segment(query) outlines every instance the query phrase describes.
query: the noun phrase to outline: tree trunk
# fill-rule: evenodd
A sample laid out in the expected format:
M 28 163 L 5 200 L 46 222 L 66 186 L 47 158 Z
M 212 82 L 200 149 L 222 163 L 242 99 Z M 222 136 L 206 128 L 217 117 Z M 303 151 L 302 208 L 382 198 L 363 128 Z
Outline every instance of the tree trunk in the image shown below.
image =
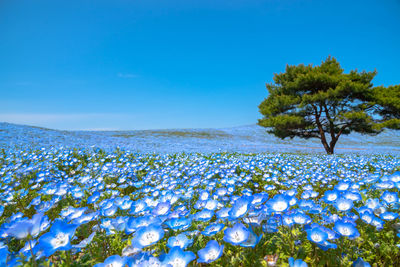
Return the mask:
M 321 138 L 321 143 L 323 144 L 324 148 L 328 155 L 330 155 L 334 153 L 334 146 L 329 146 L 325 138 Z

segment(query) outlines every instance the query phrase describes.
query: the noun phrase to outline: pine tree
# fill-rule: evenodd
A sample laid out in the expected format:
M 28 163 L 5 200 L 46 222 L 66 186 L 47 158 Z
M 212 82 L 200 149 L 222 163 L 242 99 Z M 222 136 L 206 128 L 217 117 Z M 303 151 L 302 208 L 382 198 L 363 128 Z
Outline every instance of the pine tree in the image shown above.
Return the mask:
M 318 66 L 300 64 L 296 66 L 287 65 L 284 73 L 274 75 L 274 83 L 266 85 L 269 95 L 259 106 L 260 113 L 264 116 L 258 121 L 259 125 L 269 128 L 269 132 L 283 139 L 288 137 L 319 138 L 327 154 L 333 154 L 335 146 L 340 136 L 355 132 L 372 135 L 380 134 L 385 128 L 400 129 L 400 85 L 385 87 L 374 87 L 372 81 L 377 73 L 376 71 L 370 72 L 353 70 L 346 74 L 335 58 L 329 57 Z

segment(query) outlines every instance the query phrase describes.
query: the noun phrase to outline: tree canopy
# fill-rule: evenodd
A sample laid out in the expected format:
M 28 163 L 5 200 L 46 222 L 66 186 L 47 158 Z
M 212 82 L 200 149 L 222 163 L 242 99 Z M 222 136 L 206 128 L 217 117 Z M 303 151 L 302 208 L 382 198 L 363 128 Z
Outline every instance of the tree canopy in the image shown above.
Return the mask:
M 340 136 L 355 132 L 373 135 L 380 134 L 385 128 L 400 129 L 400 85 L 386 87 L 382 86 L 374 87 L 372 81 L 377 73 L 376 71 L 370 72 L 353 70 L 346 74 L 335 58 L 329 57 L 318 66 L 300 64 L 300 65 L 287 65 L 284 73 L 275 74 L 273 78 L 274 82 L 266 85 L 269 95 L 259 106 L 260 113 L 264 116 L 258 121 L 259 125 L 269 128 L 269 132 L 283 139 L 288 137 L 319 138 L 327 154 L 333 154 L 335 146 Z

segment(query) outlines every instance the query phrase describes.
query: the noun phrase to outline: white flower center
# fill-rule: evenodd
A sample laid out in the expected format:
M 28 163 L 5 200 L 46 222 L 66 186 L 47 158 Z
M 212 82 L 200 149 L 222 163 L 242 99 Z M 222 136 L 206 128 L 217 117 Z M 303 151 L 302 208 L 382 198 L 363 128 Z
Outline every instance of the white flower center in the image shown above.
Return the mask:
M 347 202 L 341 202 L 340 204 L 339 202 L 338 208 L 339 206 L 339 210 L 348 210 L 350 208 L 350 204 Z
M 67 245 L 69 241 L 69 236 L 63 233 L 58 233 L 51 241 L 51 245 L 55 248 L 57 248 L 62 247 Z
M 242 205 L 241 207 L 237 209 L 236 216 L 240 216 L 246 213 L 247 209 L 247 205 Z
M 214 249 L 211 249 L 205 256 L 205 260 L 207 261 L 211 260 L 215 260 L 216 259 L 218 255 L 218 251 Z
M 280 201 L 273 204 L 273 209 L 278 212 L 285 210 L 287 207 L 287 203 L 283 201 Z
M 244 237 L 244 236 L 243 232 L 237 231 L 235 231 L 232 236 L 232 238 L 235 242 L 239 242 L 243 241 Z
M 347 227 L 342 227 L 339 229 L 341 234 L 345 236 L 349 236 L 351 233 L 350 229 Z
M 327 198 L 329 201 L 334 201 L 337 197 L 337 195 L 335 194 L 329 194 Z
M 148 245 L 149 245 L 159 240 L 159 234 L 156 232 L 148 232 L 144 234 L 141 239 L 141 244 L 145 246 Z
M 317 242 L 317 243 L 322 241 L 322 239 L 321 235 L 318 234 L 318 233 L 314 233 L 311 235 L 311 239 L 315 242 Z
M 169 264 L 170 264 L 174 267 L 184 267 L 186 266 L 186 262 L 183 259 L 179 258 L 175 258 L 174 260 L 169 262 Z

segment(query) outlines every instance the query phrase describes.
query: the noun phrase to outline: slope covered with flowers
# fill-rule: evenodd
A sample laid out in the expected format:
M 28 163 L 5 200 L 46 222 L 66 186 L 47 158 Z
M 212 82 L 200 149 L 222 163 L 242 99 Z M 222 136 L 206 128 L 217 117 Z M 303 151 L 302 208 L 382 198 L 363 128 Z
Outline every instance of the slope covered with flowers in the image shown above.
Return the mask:
M 349 266 L 354 263 L 369 266 L 367 262 L 388 266 L 400 266 L 399 207 L 400 157 L 380 155 L 354 155 L 337 156 L 277 154 L 200 154 L 146 155 L 117 150 L 112 153 L 96 150 L 41 149 L 28 151 L 16 150 L 3 150 L 0 157 L 1 206 L 0 233 L 0 265 L 19 266 L 26 264 L 37 266 L 112 266 L 187 266 L 266 266 L 275 262 L 280 266 Z

